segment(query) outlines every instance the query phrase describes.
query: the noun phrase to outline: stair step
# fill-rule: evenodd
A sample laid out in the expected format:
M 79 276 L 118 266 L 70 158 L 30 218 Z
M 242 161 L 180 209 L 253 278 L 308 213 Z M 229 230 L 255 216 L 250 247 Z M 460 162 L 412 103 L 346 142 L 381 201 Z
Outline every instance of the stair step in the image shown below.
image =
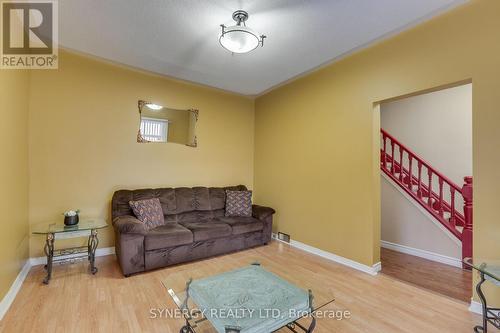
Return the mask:
M 459 231 L 461 234 L 463 231 L 464 227 L 462 226 L 455 226 L 455 229 Z

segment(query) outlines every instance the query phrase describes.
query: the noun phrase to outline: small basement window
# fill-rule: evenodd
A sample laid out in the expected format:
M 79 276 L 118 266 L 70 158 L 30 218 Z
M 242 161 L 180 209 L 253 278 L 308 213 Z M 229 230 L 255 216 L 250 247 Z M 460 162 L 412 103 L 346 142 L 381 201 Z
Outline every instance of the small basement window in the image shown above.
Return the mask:
M 140 129 L 142 137 L 146 140 L 150 142 L 167 142 L 168 134 L 168 127 L 169 121 L 167 120 L 154 118 L 150 118 L 142 117 L 141 122 Z

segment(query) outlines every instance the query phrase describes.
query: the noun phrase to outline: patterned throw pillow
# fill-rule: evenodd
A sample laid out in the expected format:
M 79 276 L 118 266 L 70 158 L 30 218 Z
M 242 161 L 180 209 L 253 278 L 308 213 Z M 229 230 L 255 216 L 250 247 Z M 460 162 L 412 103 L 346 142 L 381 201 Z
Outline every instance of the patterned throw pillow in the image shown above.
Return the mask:
M 252 191 L 236 191 L 226 190 L 226 205 L 225 216 L 231 216 L 252 217 L 252 201 L 251 203 Z
M 164 224 L 164 217 L 162 208 L 160 202 L 159 198 L 150 199 L 135 201 L 129 201 L 129 204 L 138 220 L 144 223 L 147 229 L 149 230 Z

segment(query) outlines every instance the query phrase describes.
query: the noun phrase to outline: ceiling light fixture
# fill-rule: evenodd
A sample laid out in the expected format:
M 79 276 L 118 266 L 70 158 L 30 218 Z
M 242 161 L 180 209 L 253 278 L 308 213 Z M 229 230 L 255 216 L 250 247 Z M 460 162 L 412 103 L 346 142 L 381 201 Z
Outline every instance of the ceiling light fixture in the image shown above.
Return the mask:
M 222 32 L 219 38 L 220 45 L 226 49 L 233 53 L 246 53 L 253 50 L 259 46 L 263 46 L 265 35 L 259 35 L 254 31 L 246 26 L 245 21 L 247 21 L 249 16 L 248 13 L 242 10 L 236 10 L 231 17 L 238 23 L 234 26 L 228 27 L 221 23 Z

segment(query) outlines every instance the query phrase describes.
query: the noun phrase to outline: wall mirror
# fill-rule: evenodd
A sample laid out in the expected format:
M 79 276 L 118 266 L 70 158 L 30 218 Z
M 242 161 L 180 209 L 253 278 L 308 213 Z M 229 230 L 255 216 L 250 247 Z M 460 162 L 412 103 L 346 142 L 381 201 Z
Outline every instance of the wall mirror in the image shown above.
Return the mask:
M 185 110 L 169 108 L 159 105 L 141 100 L 138 103 L 140 119 L 140 124 L 137 136 L 137 142 L 142 143 L 174 143 L 183 144 L 192 147 L 197 147 L 196 126 L 198 118 L 198 110 L 190 109 Z

